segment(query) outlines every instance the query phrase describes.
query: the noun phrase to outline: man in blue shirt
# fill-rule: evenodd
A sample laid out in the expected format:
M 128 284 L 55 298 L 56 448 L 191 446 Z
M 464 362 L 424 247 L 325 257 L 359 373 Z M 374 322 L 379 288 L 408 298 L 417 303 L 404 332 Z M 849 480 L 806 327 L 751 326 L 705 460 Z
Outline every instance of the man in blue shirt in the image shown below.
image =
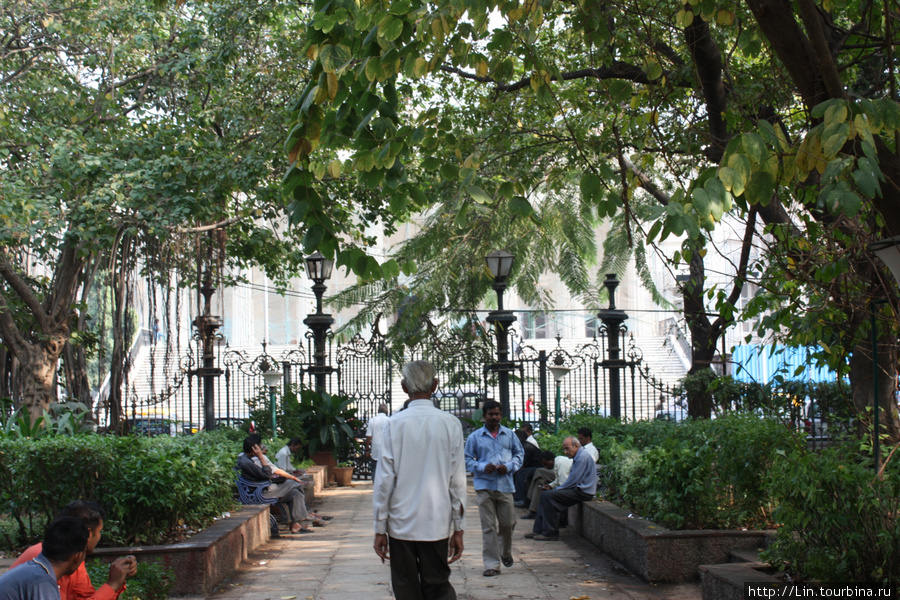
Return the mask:
M 488 401 L 483 404 L 484 427 L 473 432 L 467 440 L 465 447 L 466 470 L 472 473 L 483 534 L 483 560 L 485 568 L 483 575 L 487 577 L 498 575 L 501 559 L 504 566 L 509 567 L 514 563 L 511 553 L 512 537 L 516 522 L 513 508 L 514 474 L 522 465 L 524 452 L 521 444 L 512 430 L 501 425 L 501 404 L 495 401 Z
M 42 545 L 42 551 L 36 558 L 8 571 L 0 577 L 0 600 L 60 600 L 60 593 L 57 579 L 74 573 L 84 560 L 90 531 L 82 519 L 74 517 L 63 517 L 50 523 L 45 532 Z
M 581 446 L 575 437 L 567 437 L 563 443 L 563 450 L 566 456 L 574 460 L 567 479 L 555 489 L 543 492 L 533 526 L 533 531 L 525 534 L 525 538 L 532 538 L 539 541 L 555 541 L 559 539 L 559 515 L 561 511 L 580 502 L 592 499 L 596 495 L 597 479 L 596 466 L 592 456 Z

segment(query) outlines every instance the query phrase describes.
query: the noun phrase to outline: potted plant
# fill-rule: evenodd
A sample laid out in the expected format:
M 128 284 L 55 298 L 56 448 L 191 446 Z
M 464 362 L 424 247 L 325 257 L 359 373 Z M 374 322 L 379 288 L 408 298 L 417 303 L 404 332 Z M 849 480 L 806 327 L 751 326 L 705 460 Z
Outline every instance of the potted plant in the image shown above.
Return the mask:
M 346 455 L 357 445 L 354 432 L 362 424 L 356 417 L 357 408 L 351 407 L 352 399 L 345 395 L 331 395 L 326 392 L 320 392 L 305 388 L 300 390 L 298 417 L 306 437 L 309 441 L 309 453 L 315 463 L 329 467 L 326 480 L 330 481 L 338 458 Z
M 346 461 L 337 464 L 334 468 L 334 474 L 335 480 L 338 486 L 350 486 L 354 469 L 353 462 Z

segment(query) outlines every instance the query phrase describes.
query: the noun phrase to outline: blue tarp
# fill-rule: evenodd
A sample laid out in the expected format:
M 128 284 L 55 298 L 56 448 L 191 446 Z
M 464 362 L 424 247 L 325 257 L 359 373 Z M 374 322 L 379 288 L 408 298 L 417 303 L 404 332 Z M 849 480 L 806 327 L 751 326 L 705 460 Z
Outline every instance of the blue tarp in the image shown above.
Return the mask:
M 795 348 L 777 345 L 742 345 L 734 347 L 732 359 L 732 373 L 735 380 L 765 384 L 772 382 L 775 376 L 779 374 L 787 380 L 799 380 L 813 382 L 832 382 L 837 380 L 836 372 L 827 367 L 817 367 L 810 357 L 811 348 Z M 801 374 L 794 374 L 799 366 L 807 367 Z

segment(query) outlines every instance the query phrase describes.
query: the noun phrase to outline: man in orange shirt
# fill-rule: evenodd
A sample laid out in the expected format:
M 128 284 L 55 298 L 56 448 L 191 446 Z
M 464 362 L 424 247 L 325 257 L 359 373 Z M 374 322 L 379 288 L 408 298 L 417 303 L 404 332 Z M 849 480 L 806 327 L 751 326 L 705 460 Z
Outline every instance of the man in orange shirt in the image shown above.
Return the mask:
M 136 574 L 137 564 L 134 556 L 119 557 L 110 565 L 108 582 L 97 589 L 93 587 L 83 561 L 74 573 L 61 577 L 58 581 L 61 600 L 115 600 L 125 588 L 126 579 Z M 82 520 L 89 531 L 88 541 L 85 550 L 88 555 L 92 553 L 100 539 L 103 526 L 104 510 L 94 502 L 79 500 L 71 503 L 61 510 L 59 517 L 76 517 Z M 16 560 L 11 569 L 16 567 L 38 556 L 42 550 L 42 543 L 30 547 Z

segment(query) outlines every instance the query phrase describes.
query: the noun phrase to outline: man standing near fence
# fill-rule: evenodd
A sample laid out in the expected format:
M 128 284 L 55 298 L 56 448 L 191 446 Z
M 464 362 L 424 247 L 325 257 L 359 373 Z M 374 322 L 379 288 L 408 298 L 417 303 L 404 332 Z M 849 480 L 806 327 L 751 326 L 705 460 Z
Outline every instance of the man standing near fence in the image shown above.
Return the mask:
M 483 410 L 485 425 L 470 435 L 465 445 L 466 468 L 473 476 L 483 535 L 483 547 L 484 577 L 499 576 L 501 560 L 505 567 L 512 566 L 513 560 L 511 552 L 512 536 L 516 523 L 513 495 L 515 489 L 513 475 L 522 465 L 524 451 L 518 437 L 508 428 L 501 425 L 501 406 L 499 402 L 491 400 L 484 403 Z
M 365 444 L 366 455 L 370 462 L 372 477 L 374 478 L 381 450 L 383 429 L 385 424 L 389 420 L 388 411 L 388 407 L 386 403 L 379 404 L 378 413 L 369 420 L 366 431 Z
M 390 560 L 393 592 L 397 600 L 455 600 L 457 596 L 449 581 L 450 567 L 462 555 L 466 482 L 462 427 L 458 418 L 435 407 L 431 398 L 438 384 L 434 367 L 426 361 L 413 361 L 403 367 L 401 387 L 409 397 L 407 408 L 390 417 L 383 429 L 382 445 L 374 483 L 373 502 L 375 525 L 374 551 L 383 560 Z

